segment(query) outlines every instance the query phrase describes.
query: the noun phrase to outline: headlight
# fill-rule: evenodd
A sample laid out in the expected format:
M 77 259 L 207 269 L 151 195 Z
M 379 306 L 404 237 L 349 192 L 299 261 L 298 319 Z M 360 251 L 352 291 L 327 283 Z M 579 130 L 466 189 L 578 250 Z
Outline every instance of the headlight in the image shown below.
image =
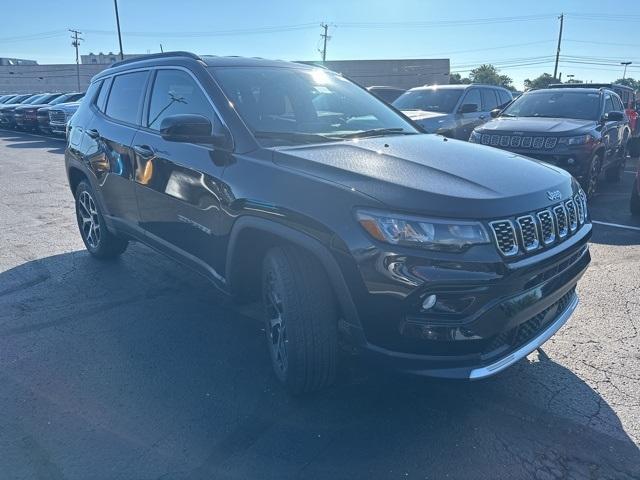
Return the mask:
M 373 237 L 378 240 L 395 245 L 410 246 L 433 250 L 452 251 L 461 251 L 473 245 L 489 243 L 489 238 L 483 226 L 479 222 L 456 221 L 426 218 L 400 214 L 366 210 L 358 210 L 356 214 L 357 219 L 361 226 Z
M 474 130 L 474 132 L 473 130 L 469 139 L 469 142 L 474 143 L 481 143 L 481 133 L 478 132 Z
M 593 140 L 592 136 L 588 134 L 584 135 L 569 137 L 559 137 L 558 143 L 571 146 L 572 145 L 582 145 L 588 143 Z

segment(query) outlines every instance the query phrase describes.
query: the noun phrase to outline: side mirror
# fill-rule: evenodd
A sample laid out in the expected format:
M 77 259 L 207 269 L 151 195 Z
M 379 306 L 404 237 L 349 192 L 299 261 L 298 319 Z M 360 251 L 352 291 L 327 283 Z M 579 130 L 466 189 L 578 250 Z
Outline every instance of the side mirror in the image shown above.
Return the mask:
M 473 113 L 478 111 L 478 105 L 476 104 L 462 104 L 459 110 L 459 113 Z
M 624 114 L 623 112 L 615 111 L 610 111 L 612 112 L 605 113 L 602 118 L 603 122 L 612 121 L 623 121 L 624 119 Z
M 496 118 L 500 115 L 501 111 L 501 109 L 499 108 L 497 108 L 490 111 L 490 115 L 492 118 Z
M 207 117 L 195 114 L 176 114 L 164 118 L 161 123 L 160 128 L 160 134 L 164 140 L 174 142 L 197 143 L 202 143 L 224 147 L 228 146 L 229 140 L 228 136 L 224 134 L 214 134 L 212 131 L 212 123 Z

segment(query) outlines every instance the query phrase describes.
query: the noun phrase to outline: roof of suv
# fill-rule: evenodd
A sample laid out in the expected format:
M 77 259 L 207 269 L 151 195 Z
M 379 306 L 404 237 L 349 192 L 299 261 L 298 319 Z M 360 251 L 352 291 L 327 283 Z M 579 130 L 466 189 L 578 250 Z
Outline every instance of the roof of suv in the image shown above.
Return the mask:
M 507 91 L 509 90 L 501 86 L 495 85 L 484 84 L 476 83 L 470 84 L 455 84 L 433 85 L 427 85 L 415 87 L 410 90 L 436 89 L 467 89 L 473 87 L 486 87 L 499 89 Z
M 591 88 L 595 89 L 602 88 L 612 89 L 613 88 L 617 88 L 625 90 L 634 91 L 631 87 L 622 84 L 612 83 L 568 83 L 566 84 L 550 84 L 548 88 L 569 88 L 573 89 L 580 88 Z

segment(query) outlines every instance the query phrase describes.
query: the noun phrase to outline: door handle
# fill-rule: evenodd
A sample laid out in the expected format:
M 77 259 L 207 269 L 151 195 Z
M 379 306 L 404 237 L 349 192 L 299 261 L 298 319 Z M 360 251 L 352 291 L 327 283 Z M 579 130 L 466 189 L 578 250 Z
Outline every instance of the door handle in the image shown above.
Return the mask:
M 155 154 L 155 153 L 153 149 L 147 145 L 134 145 L 133 148 L 134 152 L 141 157 L 145 159 L 152 158 Z
M 89 137 L 93 139 L 96 139 L 100 137 L 98 130 L 94 129 L 89 129 L 85 131 Z

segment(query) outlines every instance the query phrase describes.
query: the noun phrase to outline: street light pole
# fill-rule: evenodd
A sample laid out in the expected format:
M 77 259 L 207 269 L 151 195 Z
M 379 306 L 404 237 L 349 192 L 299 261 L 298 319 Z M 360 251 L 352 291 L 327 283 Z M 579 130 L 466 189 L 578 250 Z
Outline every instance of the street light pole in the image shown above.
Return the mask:
M 119 45 L 120 53 L 120 60 L 123 60 L 123 49 L 122 44 L 121 33 L 119 17 L 118 7 L 117 0 L 114 0 L 115 13 L 116 17 L 117 29 Z
M 624 70 L 622 79 L 624 80 L 626 77 L 627 66 L 632 64 L 632 62 L 630 61 L 626 62 L 620 62 L 620 64 L 624 66 Z

